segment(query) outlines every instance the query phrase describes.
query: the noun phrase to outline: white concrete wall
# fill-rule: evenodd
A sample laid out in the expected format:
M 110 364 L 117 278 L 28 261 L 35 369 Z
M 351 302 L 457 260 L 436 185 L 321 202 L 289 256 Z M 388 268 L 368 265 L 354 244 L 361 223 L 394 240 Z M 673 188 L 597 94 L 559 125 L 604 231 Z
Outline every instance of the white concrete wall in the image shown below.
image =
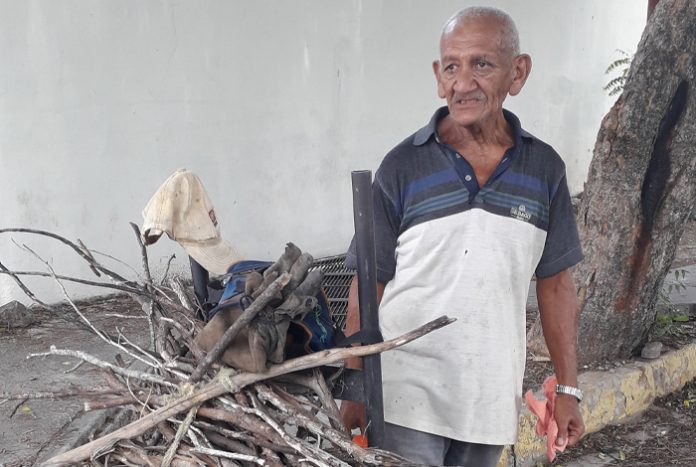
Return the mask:
M 178 166 L 199 172 L 216 206 L 224 235 L 250 258 L 273 258 L 290 239 L 318 256 L 343 252 L 352 234 L 351 169 L 375 169 L 386 151 L 428 121 L 438 102 L 430 63 L 437 54 L 437 40 L 442 21 L 468 1 L 330 0 L 268 1 L 0 0 L 0 227 L 30 227 L 50 230 L 109 254 L 139 270 L 139 252 L 128 222 L 140 223 L 140 211 L 160 183 Z M 535 60 L 531 77 L 522 95 L 507 102 L 526 128 L 554 145 L 567 162 L 572 192 L 581 191 L 599 123 L 613 101 L 602 90 L 605 66 L 617 57 L 616 49 L 634 51 L 645 22 L 646 2 L 630 0 L 532 1 L 482 1 L 508 10 L 517 21 L 524 48 Z M 90 277 L 77 256 L 60 244 L 24 235 L 1 235 L 0 262 L 15 270 L 42 270 L 44 265 L 9 241 L 26 242 L 61 273 Z M 170 252 L 186 257 L 174 243 L 163 239 L 151 251 L 153 267 L 160 272 Z M 59 289 L 49 280 L 29 280 L 29 284 L 47 301 L 60 299 Z M 0 277 L 0 304 L 12 299 L 25 299 L 7 276 Z M 103 293 L 93 289 L 69 289 L 77 295 Z M 187 264 L 180 260 L 175 269 L 185 272 Z

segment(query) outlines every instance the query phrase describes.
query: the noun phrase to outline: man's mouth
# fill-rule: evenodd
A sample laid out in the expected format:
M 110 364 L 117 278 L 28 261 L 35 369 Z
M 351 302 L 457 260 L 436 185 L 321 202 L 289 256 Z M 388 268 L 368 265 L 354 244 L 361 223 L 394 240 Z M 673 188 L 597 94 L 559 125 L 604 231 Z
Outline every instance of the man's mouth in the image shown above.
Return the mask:
M 453 101 L 457 104 L 464 105 L 478 103 L 484 101 L 485 96 L 478 94 L 474 94 L 472 95 L 465 95 L 463 96 L 455 95 Z

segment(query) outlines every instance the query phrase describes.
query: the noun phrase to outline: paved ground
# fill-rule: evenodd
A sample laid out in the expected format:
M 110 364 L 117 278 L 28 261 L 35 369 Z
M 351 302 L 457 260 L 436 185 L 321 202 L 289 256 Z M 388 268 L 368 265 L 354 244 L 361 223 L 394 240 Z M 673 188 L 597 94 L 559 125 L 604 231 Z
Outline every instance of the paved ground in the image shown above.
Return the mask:
M 95 367 L 85 364 L 75 369 L 78 359 L 71 357 L 50 356 L 27 359 L 28 354 L 47 352 L 51 345 L 64 349 L 81 350 L 112 362 L 115 351 L 92 333 L 76 325 L 77 317 L 66 307 L 62 307 L 60 312 L 53 315 L 37 310 L 39 322 L 26 329 L 14 329 L 0 328 L 0 376 L 0 394 L 24 394 L 50 391 L 54 392 L 73 391 L 78 387 L 87 389 L 101 387 L 101 377 Z M 84 413 L 79 398 L 56 400 L 45 399 L 7 400 L 0 396 L 0 466 L 29 466 L 48 458 L 58 449 L 79 436 L 82 428 L 90 425 L 99 414 Z M 138 313 L 138 308 L 130 300 L 122 298 L 112 298 L 98 301 L 90 306 L 81 307 L 94 325 L 111 333 L 116 333 L 115 325 L 120 326 L 128 337 L 142 343 L 147 341 L 147 328 L 142 320 L 133 320 L 111 317 L 110 313 Z

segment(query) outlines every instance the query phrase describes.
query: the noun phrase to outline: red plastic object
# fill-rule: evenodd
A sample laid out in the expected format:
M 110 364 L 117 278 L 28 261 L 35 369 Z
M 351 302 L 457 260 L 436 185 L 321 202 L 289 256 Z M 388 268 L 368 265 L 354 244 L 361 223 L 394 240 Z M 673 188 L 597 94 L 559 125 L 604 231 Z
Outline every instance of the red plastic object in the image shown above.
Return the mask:
M 363 448 L 367 448 L 368 446 L 368 441 L 367 436 L 363 434 L 361 434 L 353 436 L 352 441 L 359 446 Z

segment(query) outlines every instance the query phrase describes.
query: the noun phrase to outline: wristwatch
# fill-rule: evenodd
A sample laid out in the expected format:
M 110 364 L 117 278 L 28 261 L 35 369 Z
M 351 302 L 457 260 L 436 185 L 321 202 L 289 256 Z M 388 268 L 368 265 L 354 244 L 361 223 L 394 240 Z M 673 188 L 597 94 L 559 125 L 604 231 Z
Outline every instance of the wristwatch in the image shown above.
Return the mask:
M 565 394 L 574 396 L 580 403 L 583 397 L 582 391 L 578 388 L 571 386 L 557 384 L 555 392 L 558 394 Z

